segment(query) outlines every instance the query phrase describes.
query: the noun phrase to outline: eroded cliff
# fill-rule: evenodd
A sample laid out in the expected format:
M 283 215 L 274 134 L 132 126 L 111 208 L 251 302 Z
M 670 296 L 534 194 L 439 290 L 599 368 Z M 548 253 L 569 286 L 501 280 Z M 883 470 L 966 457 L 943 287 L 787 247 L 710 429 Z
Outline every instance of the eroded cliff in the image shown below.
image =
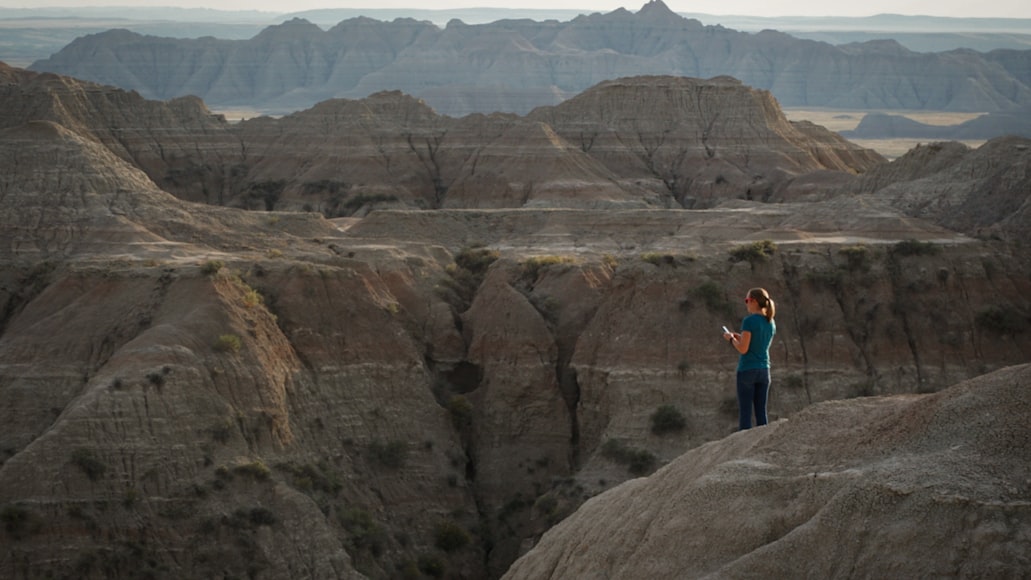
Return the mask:
M 161 160 L 158 124 L 118 143 L 153 142 L 154 147 L 110 145 L 113 136 L 64 107 L 4 125 L 0 139 L 0 508 L 9 557 L 0 562 L 0 575 L 15 577 L 233 576 L 280 577 L 499 577 L 539 536 L 589 498 L 734 431 L 733 355 L 719 337 L 720 325 L 735 326 L 743 312 L 738 300 L 751 285 L 767 286 L 779 304 L 772 417 L 805 425 L 809 405 L 826 400 L 935 391 L 984 372 L 1027 360 L 1031 344 L 1027 303 L 1031 266 L 1019 242 L 975 238 L 903 212 L 879 191 L 854 192 L 817 202 L 766 204 L 739 198 L 706 210 L 560 207 L 373 211 L 366 216 L 329 219 L 316 212 L 248 211 L 186 201 L 159 188 L 142 159 Z M 334 102 L 287 120 L 255 120 L 249 129 L 267 136 L 239 157 L 264 159 L 251 170 L 275 175 L 273 141 L 298 141 L 290 172 L 307 158 L 320 172 L 383 156 L 357 128 L 363 118 L 379 132 L 384 118 L 408 115 L 430 127 L 443 120 L 399 93 L 359 103 Z M 496 136 L 479 171 L 523 178 L 528 166 L 507 157 L 526 138 L 554 146 L 534 157 L 572 160 L 548 175 L 581 179 L 602 164 L 584 153 L 560 157 L 561 130 L 539 120 L 520 124 L 519 140 L 502 137 L 514 118 L 493 115 L 475 126 Z M 369 156 L 352 162 L 335 147 L 308 145 L 336 114 Z M 424 133 L 408 149 L 421 168 L 462 167 Z M 231 132 L 222 121 L 188 105 L 226 148 Z M 99 97 L 83 110 L 104 120 L 108 95 Z M 183 131 L 172 127 L 176 151 L 188 151 Z M 1026 231 L 1026 220 L 1005 221 L 1006 232 Z M 1000 187 L 1007 208 L 1021 200 Z

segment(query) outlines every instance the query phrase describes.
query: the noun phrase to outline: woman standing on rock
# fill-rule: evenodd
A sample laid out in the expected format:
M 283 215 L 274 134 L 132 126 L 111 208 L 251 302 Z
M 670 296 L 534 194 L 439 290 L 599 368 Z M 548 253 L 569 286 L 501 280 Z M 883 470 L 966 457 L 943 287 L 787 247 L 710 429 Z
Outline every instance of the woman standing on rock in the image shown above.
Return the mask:
M 767 425 L 767 399 L 771 380 L 769 349 L 772 339 L 776 332 L 775 313 L 775 303 L 764 288 L 754 288 L 748 291 L 745 300 L 748 315 L 743 319 L 740 333 L 729 332 L 724 326 L 724 339 L 728 340 L 740 354 L 737 370 L 737 393 L 739 408 L 739 426 L 742 431 L 751 428 L 753 409 L 757 425 Z

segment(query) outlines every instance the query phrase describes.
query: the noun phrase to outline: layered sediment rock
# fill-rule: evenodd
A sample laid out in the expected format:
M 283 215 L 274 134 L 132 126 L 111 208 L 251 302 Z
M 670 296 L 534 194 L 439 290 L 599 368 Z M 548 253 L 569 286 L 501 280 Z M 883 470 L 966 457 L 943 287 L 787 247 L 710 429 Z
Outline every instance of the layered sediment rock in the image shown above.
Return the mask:
M 907 575 L 1019 577 L 1030 563 L 1024 542 L 1031 530 L 1028 470 L 1027 425 L 1012 409 L 1028 409 L 1030 369 L 1025 365 L 1005 369 L 961 384 L 938 394 L 843 401 L 816 405 L 791 418 L 691 450 L 648 479 L 636 479 L 595 498 L 549 532 L 533 550 L 514 564 L 504 578 L 654 577 L 658 578 L 810 575 L 829 578 L 903 576 Z
M 743 315 L 739 297 L 755 284 L 769 288 L 779 304 L 771 416 L 805 425 L 811 403 L 862 396 L 936 391 L 986 371 L 1028 360 L 1031 344 L 1027 306 L 1031 265 L 1022 248 L 1002 240 L 973 238 L 896 209 L 881 192 L 847 194 L 817 203 L 725 202 L 711 210 L 625 209 L 603 196 L 582 200 L 576 188 L 532 200 L 583 202 L 596 209 L 548 208 L 389 210 L 331 220 L 316 212 L 246 211 L 191 202 L 172 195 L 132 159 L 160 159 L 160 131 L 148 125 L 112 146 L 103 91 L 63 81 L 56 102 L 80 104 L 65 122 L 5 117 L 0 142 L 0 508 L 8 557 L 0 561 L 0 576 L 305 576 L 353 578 L 447 574 L 471 578 L 496 578 L 543 533 L 590 497 L 731 433 L 735 426 L 732 386 L 735 357 L 718 335 Z M 393 187 L 420 171 L 449 180 L 475 159 L 467 137 L 437 147 L 460 134 L 491 135 L 483 162 L 465 176 L 506 168 L 505 184 L 531 166 L 505 156 L 519 145 L 508 132 L 552 144 L 529 158 L 554 160 L 543 182 L 560 182 L 568 169 L 581 182 L 605 165 L 545 123 L 499 115 L 450 123 L 399 92 L 360 102 L 335 101 L 285 120 L 260 119 L 232 128 L 214 117 L 208 126 L 215 144 L 238 139 L 258 183 L 324 181 L 348 158 L 332 147 L 315 148 L 351 134 L 372 186 L 383 175 L 398 175 Z M 25 83 L 60 81 L 2 68 L 9 96 Z M 679 430 L 655 431 L 653 416 L 663 406 L 684 418 Z M 174 150 L 187 152 L 185 133 L 172 126 Z M 803 172 L 811 157 L 792 153 L 790 167 Z M 277 169 L 277 142 L 295 148 Z M 175 123 L 175 106 L 148 104 Z M 858 400 L 849 409 L 895 404 Z M 439 191 L 413 188 L 411 201 Z M 906 175 L 936 175 L 913 168 Z

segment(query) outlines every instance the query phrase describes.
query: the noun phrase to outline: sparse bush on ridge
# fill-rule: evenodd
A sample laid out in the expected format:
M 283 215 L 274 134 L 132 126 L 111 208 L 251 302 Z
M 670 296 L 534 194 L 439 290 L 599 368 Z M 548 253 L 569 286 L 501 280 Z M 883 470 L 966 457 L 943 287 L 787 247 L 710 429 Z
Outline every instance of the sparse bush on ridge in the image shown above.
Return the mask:
M 527 258 L 521 262 L 524 275 L 532 279 L 536 279 L 542 271 L 554 265 L 575 263 L 576 259 L 572 256 L 554 255 L 543 255 L 541 256 L 534 256 Z
M 72 452 L 71 459 L 72 463 L 78 467 L 91 481 L 97 481 L 103 475 L 106 470 L 106 465 L 101 462 L 94 454 L 91 450 L 84 448 L 77 448 Z
M 454 427 L 460 430 L 467 428 L 471 425 L 472 421 L 473 408 L 472 405 L 466 397 L 461 395 L 454 395 L 448 401 L 448 410 L 451 416 Z
M 640 476 L 650 473 L 654 468 L 656 457 L 650 452 L 629 446 L 623 441 L 616 439 L 610 439 L 603 444 L 601 450 L 602 456 L 626 467 L 631 474 Z
M 422 573 L 434 578 L 439 578 L 443 576 L 446 570 L 446 566 L 440 557 L 432 554 L 424 554 L 419 556 L 418 561 L 418 568 Z
M 658 266 L 666 265 L 675 267 L 682 261 L 692 262 L 697 258 L 693 255 L 689 254 L 679 254 L 655 252 L 646 252 L 640 256 L 643 261 Z
M 500 257 L 500 253 L 496 250 L 491 249 L 478 245 L 474 245 L 460 251 L 455 257 L 455 262 L 458 266 L 478 275 L 484 274 L 491 265 Z
M 386 533 L 380 524 L 376 522 L 368 511 L 360 508 L 350 508 L 342 512 L 339 517 L 341 524 L 350 535 L 350 545 L 357 550 L 366 549 L 375 556 L 382 552 L 384 543 L 386 539 Z
M 838 269 L 818 271 L 817 270 L 807 271 L 804 276 L 806 281 L 819 288 L 834 289 L 840 288 L 843 283 L 843 273 Z
M 269 526 L 274 525 L 277 521 L 277 517 L 268 509 L 260 506 L 248 509 L 241 508 L 234 511 L 228 525 L 234 528 L 241 529 L 250 529 L 262 526 Z
M 291 463 L 281 463 L 276 465 L 277 469 L 290 475 L 292 484 L 296 488 L 306 492 L 314 491 L 336 496 L 344 488 L 338 477 L 323 461 L 315 465 L 309 464 L 298 465 Z
M 242 342 L 239 336 L 234 334 L 222 334 L 217 339 L 213 347 L 216 352 L 229 353 L 237 353 L 241 348 Z
M 673 405 L 665 404 L 658 407 L 655 412 L 651 415 L 651 432 L 656 435 L 664 435 L 670 433 L 682 431 L 686 426 L 686 420 L 682 413 Z
M 212 275 L 217 274 L 225 265 L 223 261 L 217 260 L 207 260 L 201 267 L 201 273 L 205 275 Z
M 939 254 L 941 251 L 941 247 L 931 242 L 925 242 L 913 239 L 909 239 L 895 243 L 892 248 L 895 254 L 903 256 L 927 256 Z
M 457 523 L 449 519 L 438 524 L 435 531 L 435 546 L 445 552 L 450 553 L 454 552 L 468 545 L 472 539 L 470 533 Z
M 462 312 L 468 308 L 488 269 L 499 257 L 498 251 L 489 249 L 479 245 L 474 245 L 459 252 L 455 257 L 455 263 L 450 265 L 446 269 L 448 277 L 441 280 L 441 284 L 438 288 L 438 294 L 458 312 Z
M 1028 325 L 1028 321 L 1026 317 L 1011 309 L 1007 309 L 998 305 L 991 305 L 985 307 L 976 314 L 975 321 L 978 326 L 988 331 L 1001 335 L 1013 335 L 1024 331 Z
M 240 475 L 247 476 L 259 481 L 264 481 L 269 479 L 271 471 L 265 463 L 259 460 L 249 463 L 238 465 L 233 468 L 233 472 Z
M 728 315 L 732 314 L 732 308 L 725 295 L 723 287 L 719 284 L 711 280 L 707 280 L 690 290 L 687 298 L 681 301 L 679 307 L 682 312 L 687 312 L 693 308 L 695 299 L 701 301 L 706 307 L 709 312 L 718 315 Z
M 263 298 L 260 293 L 253 289 L 248 287 L 244 292 L 243 303 L 246 308 L 253 308 L 263 303 Z
M 391 202 L 396 202 L 400 199 L 396 195 L 380 194 L 359 194 L 346 200 L 341 206 L 348 214 L 352 214 L 366 205 Z
M 869 247 L 864 244 L 859 244 L 840 249 L 838 253 L 845 257 L 846 261 L 846 268 L 850 271 L 865 271 L 869 269 L 870 263 L 871 251 Z
M 736 262 L 747 261 L 754 265 L 754 264 L 766 261 L 776 252 L 777 248 L 775 244 L 769 240 L 762 240 L 736 247 L 731 252 L 731 261 Z
M 0 522 L 2 522 L 4 530 L 8 535 L 16 540 L 20 540 L 39 531 L 41 527 L 41 523 L 38 517 L 34 513 L 24 506 L 16 504 L 8 504 L 0 508 Z
M 377 441 L 370 442 L 368 448 L 371 458 L 381 465 L 388 468 L 395 469 L 402 468 L 407 457 L 407 446 L 404 441 L 396 440 L 385 442 Z

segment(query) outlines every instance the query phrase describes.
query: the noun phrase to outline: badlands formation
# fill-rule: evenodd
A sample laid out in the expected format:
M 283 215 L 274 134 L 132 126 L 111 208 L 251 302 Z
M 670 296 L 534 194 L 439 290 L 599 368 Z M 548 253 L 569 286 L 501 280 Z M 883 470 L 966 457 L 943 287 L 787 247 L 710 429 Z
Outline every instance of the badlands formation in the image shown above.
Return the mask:
M 110 87 L 0 66 L 0 493 L 3 578 L 238 577 L 274 578 L 727 577 L 754 575 L 1018 577 L 1028 569 L 1029 495 L 1028 441 L 1031 263 L 1027 253 L 1030 141 L 1003 137 L 974 150 L 948 143 L 925 144 L 892 163 L 813 124 L 787 122 L 771 96 L 730 79 L 635 78 L 603 83 L 560 105 L 528 114 L 447 118 L 400 92 L 328 102 L 283 118 L 228 123 L 195 98 L 156 103 Z M 765 285 L 779 302 L 770 427 L 735 434 L 734 357 L 718 329 L 739 323 L 745 291 Z

